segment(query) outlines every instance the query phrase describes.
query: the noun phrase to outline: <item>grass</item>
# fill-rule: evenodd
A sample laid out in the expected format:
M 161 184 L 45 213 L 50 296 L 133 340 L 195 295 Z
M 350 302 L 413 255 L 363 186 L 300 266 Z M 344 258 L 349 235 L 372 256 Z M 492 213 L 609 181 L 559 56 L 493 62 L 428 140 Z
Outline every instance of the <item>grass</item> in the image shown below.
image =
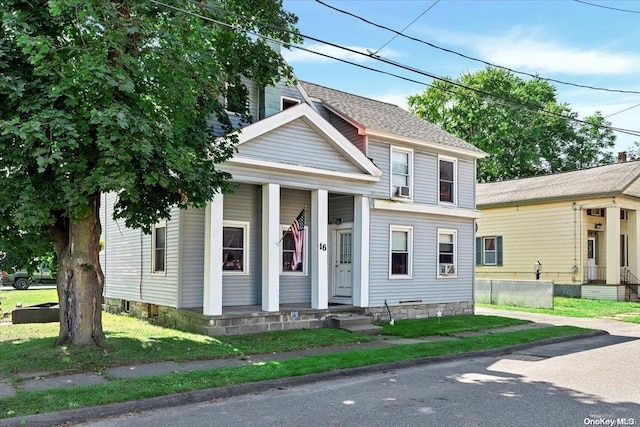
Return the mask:
M 213 359 L 283 352 L 340 344 L 352 344 L 377 339 L 336 329 L 295 330 L 226 337 L 210 337 L 157 326 L 132 318 L 103 313 L 103 325 L 106 337 L 106 346 L 103 350 L 92 346 L 71 347 L 54 345 L 59 331 L 56 323 L 0 326 L 0 370 L 10 383 L 18 383 L 18 374 L 45 372 L 67 373 L 80 372 L 101 372 L 108 367 L 160 361 L 180 361 Z M 48 390 L 41 392 L 18 391 L 16 396 L 0 400 L 0 418 L 12 417 L 144 398 L 212 387 L 217 387 L 263 380 L 281 378 L 425 357 L 489 349 L 537 341 L 546 338 L 585 333 L 584 329 L 568 327 L 550 327 L 456 339 L 451 341 L 389 346 L 384 348 L 355 350 L 279 361 L 203 371 L 175 373 L 153 377 L 130 379 L 112 379 L 105 384 Z M 393 327 L 383 323 L 385 333 L 405 337 L 416 337 L 432 335 L 450 335 L 464 331 L 481 330 L 526 323 L 520 320 L 490 316 L 470 316 L 464 316 L 396 321 Z M 55 300 L 55 290 L 31 290 L 0 292 L 0 297 L 4 297 L 3 306 L 13 308 L 18 299 L 26 306 Z
M 39 392 L 19 392 L 16 396 L 0 400 L 0 418 L 24 416 L 30 414 L 43 413 L 88 406 L 127 401 L 187 391 L 316 373 L 433 356 L 499 348 L 507 346 L 532 342 L 547 338 L 580 334 L 587 330 L 566 326 L 534 329 L 516 332 L 507 332 L 460 339 L 453 341 L 394 346 L 386 348 L 353 350 L 348 352 L 304 357 L 260 364 L 250 364 L 239 367 L 223 368 L 204 371 L 192 371 L 151 377 L 131 379 L 116 379 L 104 384 L 51 390 Z
M 508 310 L 523 311 L 573 317 L 594 318 L 611 318 L 622 321 L 636 323 L 640 323 L 640 303 L 636 302 L 597 300 L 575 298 L 559 297 L 554 297 L 554 309 L 542 309 L 510 306 L 482 304 L 475 304 L 478 306 Z
M 488 329 L 525 324 L 530 322 L 524 320 L 507 318 L 495 316 L 460 315 L 461 316 L 445 317 L 440 319 L 436 318 L 403 320 L 398 322 L 393 326 L 389 325 L 386 321 L 377 323 L 384 328 L 384 334 L 408 338 L 412 338 L 428 336 L 446 336 L 461 332 L 470 331 L 478 331 Z

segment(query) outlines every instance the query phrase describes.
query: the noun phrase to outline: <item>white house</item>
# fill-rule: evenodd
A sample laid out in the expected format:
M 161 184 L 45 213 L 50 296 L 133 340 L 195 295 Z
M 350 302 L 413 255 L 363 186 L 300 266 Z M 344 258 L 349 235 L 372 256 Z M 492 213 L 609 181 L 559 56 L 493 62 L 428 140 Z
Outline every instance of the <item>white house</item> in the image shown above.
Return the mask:
M 390 312 L 396 318 L 435 316 L 437 310 L 447 314 L 473 313 L 474 251 L 474 222 L 480 215 L 475 206 L 475 162 L 485 154 L 475 147 L 396 106 L 309 83 L 302 82 L 294 86 L 261 89 L 248 82 L 253 116 L 259 119 L 241 130 L 237 155 L 219 167 L 231 173 L 238 188 L 231 194 L 217 196 L 205 209 L 173 210 L 171 218 L 155 226 L 151 236 L 112 221 L 114 194 L 105 195 L 103 214 L 105 247 L 102 256 L 105 279 L 105 307 L 113 311 L 129 310 L 158 318 L 159 322 L 207 334 L 230 334 L 326 325 L 326 317 L 336 313 L 355 312 L 384 318 Z M 294 242 L 289 227 L 303 210 L 305 218 L 301 263 L 293 267 Z

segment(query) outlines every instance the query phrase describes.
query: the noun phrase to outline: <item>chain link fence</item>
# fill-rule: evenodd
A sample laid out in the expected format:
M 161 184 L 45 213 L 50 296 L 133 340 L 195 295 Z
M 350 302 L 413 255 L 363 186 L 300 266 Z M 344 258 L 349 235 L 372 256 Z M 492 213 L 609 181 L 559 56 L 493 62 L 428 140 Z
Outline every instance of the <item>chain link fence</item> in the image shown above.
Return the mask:
M 519 306 L 524 307 L 553 309 L 554 305 L 554 285 L 553 281 L 545 280 L 519 280 L 497 279 L 475 279 L 475 302 L 480 303 Z

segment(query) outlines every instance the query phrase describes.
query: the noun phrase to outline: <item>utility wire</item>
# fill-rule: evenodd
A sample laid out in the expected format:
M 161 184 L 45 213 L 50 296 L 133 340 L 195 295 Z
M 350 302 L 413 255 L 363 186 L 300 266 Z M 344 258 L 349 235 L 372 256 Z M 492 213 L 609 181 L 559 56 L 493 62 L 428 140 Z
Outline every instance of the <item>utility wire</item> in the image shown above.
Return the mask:
M 621 110 L 608 115 L 603 117 L 603 118 L 607 118 L 621 113 L 632 109 L 640 106 L 640 104 L 637 104 L 632 106 Z
M 482 63 L 486 65 L 515 73 L 550 82 L 566 85 L 594 90 L 619 93 L 632 94 L 640 94 L 640 91 L 616 89 L 607 88 L 585 85 L 549 78 L 542 77 L 536 74 L 520 71 L 496 64 L 477 58 L 446 48 L 434 44 L 421 39 L 403 34 L 396 30 L 366 19 L 355 14 L 328 4 L 320 0 L 314 0 L 319 4 L 343 14 L 351 16 L 368 24 L 394 33 L 398 36 L 420 43 L 439 50 L 459 56 L 466 59 Z
M 505 106 L 523 108 L 531 112 L 538 113 L 571 121 L 586 125 L 591 125 L 591 123 L 572 117 L 539 109 L 515 100 L 503 97 L 466 86 L 457 82 L 393 61 L 384 58 L 377 55 L 371 55 L 349 48 L 299 33 L 294 33 L 301 37 L 356 54 L 368 57 L 408 71 L 423 75 L 484 96 L 502 101 L 493 103 Z M 201 19 L 239 31 L 245 32 L 261 38 L 273 41 L 279 41 L 253 31 L 215 19 L 167 4 L 157 0 L 149 0 L 154 3 Z M 431 84 L 400 76 L 396 74 L 380 70 L 350 61 L 301 47 L 290 43 L 289 46 L 301 50 L 372 71 L 388 75 L 430 87 L 435 87 Z M 240 18 L 257 25 L 256 20 L 210 5 L 204 6 L 196 0 L 188 0 L 192 3 L 210 10 L 214 10 Z M 602 125 L 598 127 L 635 136 L 640 136 L 640 131 Z M 447 88 L 437 87 L 440 90 L 451 93 L 466 96 L 468 95 Z M 292 32 L 292 31 L 276 27 L 270 24 L 260 22 L 261 25 L 283 31 Z
M 624 9 L 607 6 L 596 4 L 581 0 L 574 0 L 575 2 L 587 5 L 594 7 L 596 7 L 617 11 L 631 13 L 640 14 L 640 11 Z
M 371 54 L 375 55 L 382 50 L 382 49 L 388 45 L 400 35 L 405 31 L 418 20 L 433 8 L 440 0 L 437 0 L 417 17 L 413 20 L 407 25 L 397 34 L 396 34 L 387 42 Z

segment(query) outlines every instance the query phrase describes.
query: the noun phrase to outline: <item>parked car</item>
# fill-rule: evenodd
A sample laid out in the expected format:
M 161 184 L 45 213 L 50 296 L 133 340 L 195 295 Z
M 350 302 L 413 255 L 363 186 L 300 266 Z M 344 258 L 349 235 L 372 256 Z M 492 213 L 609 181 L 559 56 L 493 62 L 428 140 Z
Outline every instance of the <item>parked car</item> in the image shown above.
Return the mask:
M 21 290 L 27 290 L 32 283 L 46 283 L 48 284 L 56 282 L 56 274 L 52 271 L 48 262 L 42 262 L 35 271 L 30 274 L 27 270 L 18 270 L 13 273 L 2 271 L 0 275 L 0 285 L 7 286 L 12 286 L 16 289 Z

